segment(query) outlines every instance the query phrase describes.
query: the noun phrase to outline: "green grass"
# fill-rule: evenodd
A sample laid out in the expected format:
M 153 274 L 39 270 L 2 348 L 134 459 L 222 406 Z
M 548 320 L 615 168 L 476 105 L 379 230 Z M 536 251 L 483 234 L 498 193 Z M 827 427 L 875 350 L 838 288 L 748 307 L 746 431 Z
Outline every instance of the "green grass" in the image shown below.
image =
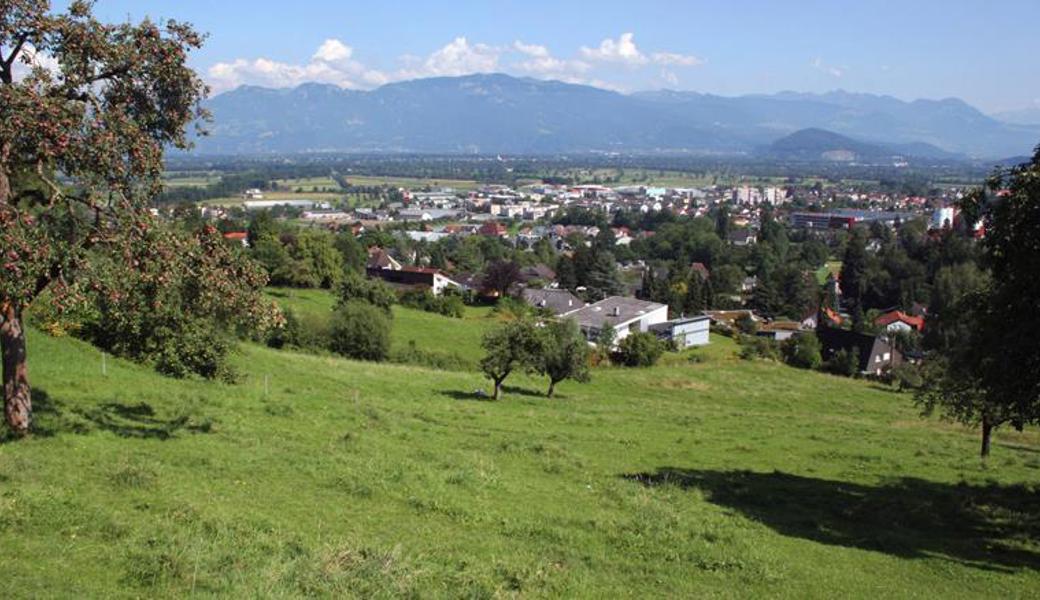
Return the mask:
M 331 177 L 325 176 L 323 177 L 313 177 L 275 180 L 279 187 L 291 191 L 301 189 L 306 193 L 318 191 L 327 188 L 334 190 L 341 190 L 340 185 Z
M 465 368 L 475 369 L 482 354 L 480 343 L 484 332 L 495 325 L 496 321 L 489 307 L 466 307 L 464 319 L 451 318 L 397 305 L 392 308 L 394 317 L 391 333 L 391 347 L 397 349 L 407 348 L 413 342 L 418 349 L 428 352 L 459 355 Z M 316 323 L 327 323 L 336 301 L 333 293 L 325 290 L 278 288 L 268 289 L 268 294 L 282 306 L 292 309 L 302 319 L 308 319 Z
M 539 396 L 544 380 L 510 377 L 502 402 L 478 401 L 468 392 L 487 383 L 475 372 L 445 372 L 284 353 L 246 344 L 234 359 L 242 378 L 236 385 L 164 379 L 144 367 L 109 358 L 102 377 L 100 353 L 83 343 L 30 332 L 29 346 L 40 433 L 27 440 L 0 442 L 0 547 L 3 551 L 4 597 L 371 596 L 690 597 L 1036 597 L 1040 592 L 1040 525 L 1037 520 L 1040 441 L 1035 433 L 1000 432 L 989 465 L 979 463 L 974 432 L 918 417 L 908 398 L 872 384 L 735 359 L 732 341 L 718 337 L 712 346 L 646 370 L 596 369 L 591 384 L 564 383 L 552 402 Z
M 481 184 L 473 180 L 447 179 L 436 179 L 394 176 L 376 176 L 347 174 L 346 178 L 349 184 L 356 186 L 384 186 L 417 189 L 428 186 L 433 187 L 447 187 L 459 190 L 469 190 L 479 188 Z
M 832 260 L 827 262 L 815 272 L 815 277 L 819 285 L 823 285 L 831 274 L 836 276 L 840 273 L 842 265 L 842 261 Z

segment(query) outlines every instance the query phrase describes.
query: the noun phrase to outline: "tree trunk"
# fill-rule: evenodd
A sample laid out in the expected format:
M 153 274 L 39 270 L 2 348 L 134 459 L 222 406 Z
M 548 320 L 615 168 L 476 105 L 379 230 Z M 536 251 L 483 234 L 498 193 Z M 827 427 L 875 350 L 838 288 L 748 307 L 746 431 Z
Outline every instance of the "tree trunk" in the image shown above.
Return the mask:
M 0 326 L 0 352 L 2 352 L 2 369 L 4 408 L 6 423 L 16 435 L 23 436 L 28 434 L 31 423 L 31 391 L 28 378 L 25 331 L 22 324 L 20 312 L 11 302 L 3 307 L 3 320 Z
M 547 391 L 546 396 L 548 398 L 552 398 L 554 394 L 554 392 L 555 386 L 557 382 L 556 381 L 551 379 L 549 387 Z
M 993 426 L 985 417 L 982 422 L 982 436 L 980 457 L 984 459 L 988 457 L 990 453 L 991 433 L 992 435 Z
M 496 401 L 500 398 L 501 389 L 504 379 L 495 379 L 494 382 L 493 394 L 492 399 Z

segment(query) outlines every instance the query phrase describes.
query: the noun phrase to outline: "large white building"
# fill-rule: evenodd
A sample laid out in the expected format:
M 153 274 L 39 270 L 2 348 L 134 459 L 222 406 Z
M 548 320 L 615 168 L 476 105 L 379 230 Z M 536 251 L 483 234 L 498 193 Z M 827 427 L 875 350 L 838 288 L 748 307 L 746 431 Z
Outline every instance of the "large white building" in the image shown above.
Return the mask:
M 575 320 L 588 341 L 593 343 L 597 341 L 602 331 L 608 327 L 613 327 L 615 334 L 615 344 L 633 332 L 648 332 L 651 326 L 668 321 L 668 309 L 667 305 L 635 299 L 630 297 L 612 296 L 568 314 L 567 317 Z
M 711 319 L 706 314 L 688 317 L 680 318 L 652 325 L 650 328 L 659 338 L 674 341 L 679 349 L 710 344 L 710 325 Z

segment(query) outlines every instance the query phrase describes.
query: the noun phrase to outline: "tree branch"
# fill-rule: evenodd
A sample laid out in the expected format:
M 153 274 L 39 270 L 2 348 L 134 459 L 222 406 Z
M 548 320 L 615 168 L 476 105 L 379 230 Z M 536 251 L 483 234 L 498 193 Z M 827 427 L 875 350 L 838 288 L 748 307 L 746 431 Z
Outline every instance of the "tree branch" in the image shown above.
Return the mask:
M 26 32 L 20 35 L 17 41 L 14 45 L 11 53 L 6 59 L 0 60 L 0 79 L 6 84 L 12 83 L 13 79 L 12 66 L 28 40 L 29 34 Z

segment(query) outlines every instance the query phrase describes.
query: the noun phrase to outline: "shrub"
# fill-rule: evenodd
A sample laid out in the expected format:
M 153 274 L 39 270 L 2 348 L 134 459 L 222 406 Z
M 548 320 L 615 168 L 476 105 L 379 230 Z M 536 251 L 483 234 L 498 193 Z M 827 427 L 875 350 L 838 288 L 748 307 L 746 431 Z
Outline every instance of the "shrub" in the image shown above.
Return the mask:
M 739 338 L 739 343 L 741 347 L 740 356 L 742 359 L 749 360 L 761 359 L 770 360 L 779 360 L 780 356 L 779 345 L 771 338 L 756 336 L 744 335 Z
M 461 297 L 455 294 L 446 294 L 438 297 L 428 290 L 404 292 L 400 297 L 399 301 L 402 306 L 408 307 L 454 318 L 460 318 L 464 316 L 465 305 Z
M 417 347 L 414 340 L 409 340 L 407 348 L 393 350 L 390 354 L 389 360 L 395 363 L 417 365 L 440 370 L 453 371 L 463 371 L 473 366 L 455 352 L 442 352 L 425 350 Z
M 744 313 L 734 321 L 734 325 L 739 332 L 748 335 L 753 335 L 758 332 L 759 327 L 758 323 L 753 319 L 750 313 Z
M 362 301 L 373 305 L 387 313 L 389 313 L 393 304 L 397 301 L 396 295 L 391 287 L 381 280 L 367 278 L 354 272 L 346 272 L 343 276 L 343 280 L 339 288 L 340 305 L 345 304 L 351 301 Z
M 842 349 L 835 352 L 824 364 L 824 370 L 833 374 L 849 377 L 855 376 L 859 370 L 859 350 L 854 348 L 851 352 L 844 349 Z
M 815 333 L 803 333 L 792 337 L 782 343 L 780 349 L 785 363 L 792 366 L 805 369 L 817 369 L 822 365 L 821 345 Z
M 645 367 L 654 366 L 664 351 L 664 347 L 654 334 L 643 332 L 634 332 L 622 339 L 613 357 L 614 361 L 619 364 L 630 367 Z
M 231 383 L 235 378 L 235 373 L 228 363 L 227 358 L 233 346 L 231 336 L 212 331 L 209 323 L 201 320 L 184 321 L 176 335 L 156 337 L 152 341 L 158 346 L 153 350 L 156 370 L 165 375 L 181 378 L 194 374 L 211 379 L 218 378 Z
M 285 319 L 285 324 L 280 328 L 272 330 L 266 341 L 267 345 L 272 348 L 317 351 L 327 351 L 330 345 L 330 337 L 329 332 L 330 326 L 329 317 L 324 315 L 308 314 L 299 317 L 292 311 L 287 309 L 283 312 Z
M 354 359 L 380 361 L 387 359 L 390 347 L 391 319 L 387 312 L 372 304 L 357 300 L 350 300 L 340 305 L 334 312 L 329 332 L 330 339 L 329 349 L 334 352 Z
M 269 332 L 266 341 L 267 346 L 276 349 L 290 348 L 299 346 L 298 341 L 301 335 L 301 324 L 294 311 L 289 308 L 283 308 L 283 313 L 284 321 L 280 327 L 274 328 Z
M 890 383 L 897 386 L 900 391 L 919 388 L 923 385 L 924 379 L 918 366 L 908 363 L 903 363 L 891 369 L 888 374 L 890 378 Z
M 496 316 L 512 320 L 517 320 L 526 318 L 533 315 L 534 311 L 533 307 L 524 301 L 520 299 L 509 296 L 503 296 L 496 302 L 493 312 Z

